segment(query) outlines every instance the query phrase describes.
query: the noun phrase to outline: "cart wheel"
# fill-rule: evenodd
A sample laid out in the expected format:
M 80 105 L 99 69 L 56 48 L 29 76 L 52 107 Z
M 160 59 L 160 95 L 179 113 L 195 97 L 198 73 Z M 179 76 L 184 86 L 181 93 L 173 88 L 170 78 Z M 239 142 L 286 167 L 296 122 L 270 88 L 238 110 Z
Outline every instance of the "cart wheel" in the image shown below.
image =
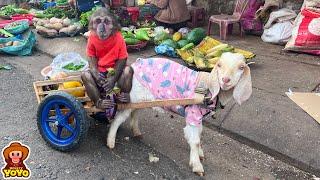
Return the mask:
M 38 107 L 37 118 L 37 122 L 38 128 L 42 137 L 46 142 L 50 146 L 55 149 L 61 151 L 70 151 L 78 147 L 85 137 L 87 133 L 89 125 L 86 119 L 86 113 L 82 105 L 76 98 L 69 94 L 65 92 L 60 91 L 51 93 L 45 97 Z

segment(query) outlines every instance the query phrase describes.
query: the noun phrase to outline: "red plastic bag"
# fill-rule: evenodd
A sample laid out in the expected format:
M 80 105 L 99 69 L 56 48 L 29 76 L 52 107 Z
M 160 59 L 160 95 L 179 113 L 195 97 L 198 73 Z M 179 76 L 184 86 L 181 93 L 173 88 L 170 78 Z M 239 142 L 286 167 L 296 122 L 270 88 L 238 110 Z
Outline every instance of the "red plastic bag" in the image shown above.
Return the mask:
M 292 36 L 285 48 L 285 50 L 288 50 L 304 52 L 314 54 L 320 54 L 320 13 L 318 12 L 313 11 L 305 9 L 303 9 L 296 19 L 294 27 L 292 32 Z

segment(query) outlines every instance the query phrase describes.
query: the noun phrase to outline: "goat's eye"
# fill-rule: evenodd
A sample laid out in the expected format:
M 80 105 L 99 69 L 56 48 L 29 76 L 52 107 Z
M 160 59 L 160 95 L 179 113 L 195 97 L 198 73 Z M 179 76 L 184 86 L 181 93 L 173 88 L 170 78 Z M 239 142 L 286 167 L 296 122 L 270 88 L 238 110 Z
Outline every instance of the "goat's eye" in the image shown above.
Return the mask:
M 219 64 L 216 66 L 220 68 L 221 66 L 221 64 Z
M 240 70 L 244 70 L 244 66 L 243 65 L 239 67 Z

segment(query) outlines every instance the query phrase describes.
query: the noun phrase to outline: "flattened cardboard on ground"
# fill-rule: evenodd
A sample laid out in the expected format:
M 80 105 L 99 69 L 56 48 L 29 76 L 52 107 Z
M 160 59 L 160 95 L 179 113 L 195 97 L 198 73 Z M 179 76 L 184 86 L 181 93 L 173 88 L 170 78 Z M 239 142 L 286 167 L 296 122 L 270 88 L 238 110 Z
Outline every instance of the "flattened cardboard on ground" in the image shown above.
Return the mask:
M 293 92 L 289 92 L 291 93 L 286 93 L 288 97 L 311 116 L 320 124 L 320 93 L 305 93 Z

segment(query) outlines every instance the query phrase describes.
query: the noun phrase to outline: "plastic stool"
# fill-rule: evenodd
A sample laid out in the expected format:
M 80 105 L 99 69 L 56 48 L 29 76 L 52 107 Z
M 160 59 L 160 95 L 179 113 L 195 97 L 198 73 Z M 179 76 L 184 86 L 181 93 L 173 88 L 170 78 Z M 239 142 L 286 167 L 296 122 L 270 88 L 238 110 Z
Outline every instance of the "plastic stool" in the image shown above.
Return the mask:
M 130 16 L 133 23 L 136 23 L 138 19 L 139 15 L 139 7 L 127 7 L 127 9 L 129 16 Z
M 192 28 L 203 26 L 205 23 L 205 9 L 201 7 L 191 6 L 189 6 L 188 9 L 191 17 L 189 23 L 188 21 L 188 26 Z

